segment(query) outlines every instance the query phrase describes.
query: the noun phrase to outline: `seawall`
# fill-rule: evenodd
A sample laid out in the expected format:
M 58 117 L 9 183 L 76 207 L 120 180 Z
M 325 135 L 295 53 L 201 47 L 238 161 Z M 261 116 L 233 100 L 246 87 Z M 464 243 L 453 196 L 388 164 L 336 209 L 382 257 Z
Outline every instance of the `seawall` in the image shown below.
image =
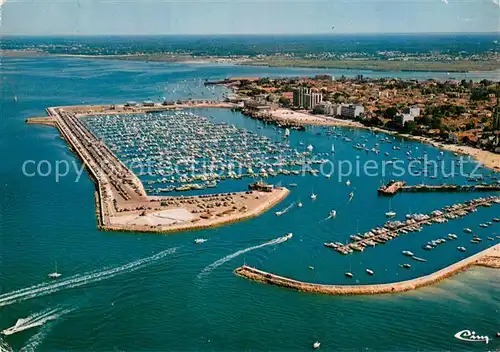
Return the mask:
M 383 294 L 402 292 L 416 289 L 436 283 L 468 268 L 472 266 L 477 265 L 492 267 L 500 267 L 500 243 L 492 247 L 431 274 L 410 280 L 385 284 L 363 285 L 333 285 L 319 284 L 304 282 L 262 271 L 245 265 L 236 269 L 235 273 L 240 276 L 264 283 L 304 292 L 334 295 L 360 295 Z

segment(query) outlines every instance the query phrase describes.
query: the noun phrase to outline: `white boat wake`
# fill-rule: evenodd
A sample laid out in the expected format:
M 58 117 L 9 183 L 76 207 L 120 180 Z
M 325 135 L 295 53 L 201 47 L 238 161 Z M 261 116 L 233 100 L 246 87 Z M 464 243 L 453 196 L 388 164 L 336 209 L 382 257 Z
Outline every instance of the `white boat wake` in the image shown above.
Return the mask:
M 53 324 L 49 323 L 50 324 L 43 325 L 39 332 L 34 335 L 26 342 L 25 346 L 20 349 L 20 352 L 34 352 L 36 349 L 43 341 L 49 332 L 52 330 Z
M 13 351 L 11 347 L 6 343 L 8 342 L 4 341 L 0 336 L 0 352 L 11 352 Z
M 112 278 L 118 275 L 135 271 L 143 268 L 175 252 L 177 248 L 172 248 L 158 253 L 152 256 L 144 258 L 138 260 L 118 267 L 82 274 L 78 274 L 65 279 L 44 283 L 21 289 L 0 295 L 0 307 L 23 301 L 37 297 L 43 296 L 64 290 L 74 288 Z
M 209 265 L 202 270 L 198 275 L 198 280 L 205 276 L 218 267 L 231 260 L 243 254 L 253 250 L 268 246 L 282 243 L 288 240 L 292 237 L 291 233 L 285 236 L 277 238 L 259 245 L 253 246 L 236 252 L 220 259 Z
M 44 325 L 46 322 L 58 319 L 62 316 L 71 312 L 75 309 L 69 308 L 65 309 L 61 308 L 56 308 L 54 309 L 47 309 L 37 313 L 35 313 L 26 318 L 18 319 L 15 325 L 9 328 L 2 331 L 2 335 L 11 335 L 17 333 L 39 326 Z
M 290 210 L 292 209 L 295 204 L 296 203 L 293 203 L 289 205 L 289 206 L 284 209 L 280 211 L 277 211 L 275 214 L 278 216 L 282 215 L 286 213 Z

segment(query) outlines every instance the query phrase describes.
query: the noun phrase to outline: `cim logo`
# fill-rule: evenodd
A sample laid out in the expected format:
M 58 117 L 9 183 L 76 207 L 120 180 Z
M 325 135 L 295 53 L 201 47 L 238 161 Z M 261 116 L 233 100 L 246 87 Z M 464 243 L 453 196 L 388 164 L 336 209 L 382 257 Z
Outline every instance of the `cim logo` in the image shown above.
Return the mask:
M 467 330 L 463 330 L 458 332 L 453 336 L 456 338 L 460 340 L 471 342 L 484 342 L 488 344 L 490 340 L 488 336 L 482 336 L 478 335 L 473 331 Z

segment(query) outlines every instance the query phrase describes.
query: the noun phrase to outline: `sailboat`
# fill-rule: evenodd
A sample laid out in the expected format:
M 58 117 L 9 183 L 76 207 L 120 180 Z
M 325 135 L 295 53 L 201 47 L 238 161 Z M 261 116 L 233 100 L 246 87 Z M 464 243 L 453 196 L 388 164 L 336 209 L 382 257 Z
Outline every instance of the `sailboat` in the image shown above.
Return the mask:
M 347 186 L 350 186 L 351 183 L 350 180 L 347 180 L 346 183 Z
M 56 279 L 60 277 L 62 274 L 57 271 L 57 260 L 55 263 L 55 271 L 49 274 L 48 273 L 48 277 L 52 279 Z
M 335 148 L 333 143 L 332 142 L 331 151 L 332 154 L 335 153 Z
M 301 201 L 299 201 L 297 205 L 298 205 L 298 206 L 300 209 L 303 205 Z
M 314 192 L 311 194 L 311 199 L 314 200 L 316 200 L 317 196 Z
M 389 200 L 389 211 L 385 213 L 386 217 L 392 218 L 392 217 L 396 216 L 396 212 L 392 211 L 391 208 L 391 200 Z

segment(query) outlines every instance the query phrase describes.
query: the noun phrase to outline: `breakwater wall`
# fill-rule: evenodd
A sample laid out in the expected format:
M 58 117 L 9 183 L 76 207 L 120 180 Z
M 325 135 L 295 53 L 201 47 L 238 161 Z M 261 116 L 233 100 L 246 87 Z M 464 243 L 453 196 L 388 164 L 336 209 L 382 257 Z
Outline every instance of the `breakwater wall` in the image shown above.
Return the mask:
M 254 268 L 245 265 L 236 269 L 235 272 L 239 276 L 264 283 L 304 292 L 334 295 L 361 295 L 384 294 L 408 291 L 413 290 L 436 283 L 468 268 L 474 265 L 479 265 L 495 267 L 494 263 L 498 264 L 500 248 L 500 244 L 478 253 L 440 270 L 428 275 L 423 276 L 415 279 L 392 283 L 368 285 L 333 285 L 319 284 L 304 282 L 277 275 Z M 488 264 L 487 258 L 493 258 L 491 263 Z

